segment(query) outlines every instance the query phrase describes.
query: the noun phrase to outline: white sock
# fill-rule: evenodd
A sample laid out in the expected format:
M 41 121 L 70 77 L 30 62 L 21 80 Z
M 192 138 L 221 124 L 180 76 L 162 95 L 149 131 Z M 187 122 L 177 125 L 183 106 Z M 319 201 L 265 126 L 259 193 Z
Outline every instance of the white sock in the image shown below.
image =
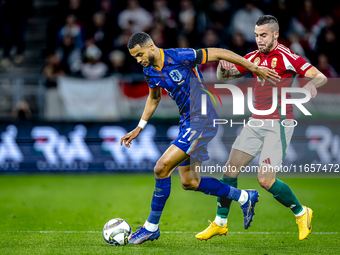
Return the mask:
M 218 225 L 222 227 L 226 225 L 227 221 L 227 218 L 221 218 L 220 216 L 216 215 L 214 222 Z
M 154 224 L 147 221 L 146 221 L 144 225 L 147 230 L 151 232 L 153 232 L 157 231 L 159 224 Z
M 245 204 L 248 200 L 248 194 L 245 190 L 241 190 L 241 195 L 238 201 L 241 205 Z
M 303 208 L 301 212 L 297 214 L 295 214 L 296 217 L 301 216 L 306 212 L 306 210 L 303 206 L 302 208 Z

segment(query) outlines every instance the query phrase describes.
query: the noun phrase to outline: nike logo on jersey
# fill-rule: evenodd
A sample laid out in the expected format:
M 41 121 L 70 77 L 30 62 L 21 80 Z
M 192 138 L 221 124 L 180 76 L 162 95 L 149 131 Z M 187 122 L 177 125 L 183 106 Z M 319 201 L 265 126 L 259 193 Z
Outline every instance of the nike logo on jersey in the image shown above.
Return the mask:
M 156 86 L 158 86 L 158 85 L 160 82 L 160 80 L 157 84 L 156 82 Z
M 180 140 L 177 141 L 181 143 L 187 144 L 187 142 L 184 142 Z

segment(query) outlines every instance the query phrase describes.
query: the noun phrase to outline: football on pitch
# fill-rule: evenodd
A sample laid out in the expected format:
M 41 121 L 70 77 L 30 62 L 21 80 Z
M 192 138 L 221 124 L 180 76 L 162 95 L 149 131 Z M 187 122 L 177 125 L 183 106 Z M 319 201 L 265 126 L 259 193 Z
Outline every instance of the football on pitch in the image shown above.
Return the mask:
M 119 218 L 114 218 L 116 219 L 112 219 L 105 224 L 103 230 L 103 237 L 106 243 L 110 245 L 121 246 L 128 244 L 131 233 L 132 233 L 130 225 L 124 220 Z

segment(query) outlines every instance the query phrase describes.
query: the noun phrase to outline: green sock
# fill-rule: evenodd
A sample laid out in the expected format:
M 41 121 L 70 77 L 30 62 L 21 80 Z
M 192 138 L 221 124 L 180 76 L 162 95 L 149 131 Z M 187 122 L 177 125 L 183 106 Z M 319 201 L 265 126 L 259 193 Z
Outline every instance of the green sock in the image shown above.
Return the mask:
M 287 184 L 278 179 L 276 179 L 274 183 L 270 189 L 269 188 L 268 192 L 272 193 L 274 198 L 278 201 L 285 206 L 290 208 L 294 214 L 296 214 L 300 213 L 303 209 L 303 208 L 294 194 Z
M 222 218 L 227 218 L 229 213 L 231 202 L 232 200 L 225 197 L 217 197 L 218 206 L 217 209 L 217 216 L 221 217 Z M 219 180 L 223 183 L 231 186 L 237 188 L 237 178 L 224 178 L 224 177 Z

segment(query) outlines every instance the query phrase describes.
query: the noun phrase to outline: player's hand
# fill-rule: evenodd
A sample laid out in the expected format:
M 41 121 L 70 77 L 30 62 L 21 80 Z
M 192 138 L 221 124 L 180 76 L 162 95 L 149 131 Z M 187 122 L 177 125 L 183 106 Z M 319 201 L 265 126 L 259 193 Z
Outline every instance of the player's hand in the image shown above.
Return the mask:
M 280 82 L 281 77 L 274 71 L 266 67 L 259 67 L 259 65 L 254 73 L 258 76 L 258 77 L 261 81 L 261 85 L 263 86 L 265 82 L 265 80 L 269 81 L 271 84 L 276 85 L 276 82 Z
M 228 70 L 230 70 L 236 65 L 232 63 L 224 60 L 220 60 L 221 65 L 223 69 Z
M 317 94 L 317 90 L 313 84 L 306 84 L 303 88 L 309 91 L 311 95 L 311 98 L 315 98 L 315 97 Z
M 136 128 L 132 131 L 128 133 L 128 134 L 121 138 L 121 139 L 120 143 L 121 147 L 124 141 L 125 146 L 129 148 L 130 148 L 130 147 L 132 140 L 134 140 L 140 133 L 142 129 L 143 128 L 138 127 Z

